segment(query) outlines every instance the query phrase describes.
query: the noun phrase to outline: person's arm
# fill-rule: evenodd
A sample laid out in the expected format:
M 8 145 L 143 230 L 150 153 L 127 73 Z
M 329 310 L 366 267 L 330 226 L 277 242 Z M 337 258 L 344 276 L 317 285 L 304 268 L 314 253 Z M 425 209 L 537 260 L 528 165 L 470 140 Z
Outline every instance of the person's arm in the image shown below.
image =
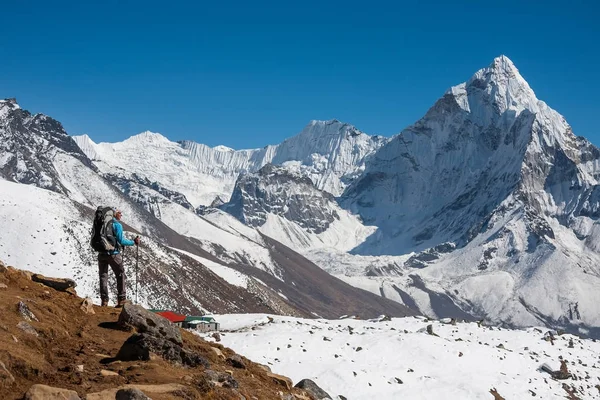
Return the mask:
M 122 225 L 118 222 L 116 222 L 112 225 L 114 225 L 115 235 L 115 237 L 118 243 L 122 246 L 133 246 L 135 242 L 124 237 L 123 232 Z

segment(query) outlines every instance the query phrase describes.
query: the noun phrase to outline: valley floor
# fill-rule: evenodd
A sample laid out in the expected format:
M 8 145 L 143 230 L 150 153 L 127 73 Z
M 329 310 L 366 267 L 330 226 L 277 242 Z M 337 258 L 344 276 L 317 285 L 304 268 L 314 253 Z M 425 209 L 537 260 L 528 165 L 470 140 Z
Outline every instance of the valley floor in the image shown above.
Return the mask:
M 221 343 L 256 362 L 269 365 L 274 372 L 291 377 L 294 382 L 304 378 L 312 379 L 336 400 L 340 394 L 350 400 L 385 399 L 493 399 L 492 389 L 505 399 L 541 398 L 600 399 L 600 343 L 566 334 L 558 335 L 555 331 L 552 342 L 544 338 L 549 329 L 533 328 L 522 330 L 510 330 L 461 322 L 454 325 L 447 321 L 430 321 L 422 317 L 413 317 L 366 321 L 348 318 L 337 320 L 312 320 L 255 314 L 251 315 L 216 315 L 222 329 Z M 553 371 L 560 370 L 562 360 L 566 361 L 566 366 L 571 376 L 567 379 L 556 379 L 540 368 L 545 364 Z M 426 332 L 430 325 L 432 334 Z

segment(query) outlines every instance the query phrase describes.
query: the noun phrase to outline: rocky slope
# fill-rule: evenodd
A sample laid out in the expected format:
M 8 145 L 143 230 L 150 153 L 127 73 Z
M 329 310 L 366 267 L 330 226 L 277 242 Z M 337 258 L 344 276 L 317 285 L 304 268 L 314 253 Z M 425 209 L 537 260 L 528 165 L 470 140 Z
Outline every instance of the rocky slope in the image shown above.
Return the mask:
M 113 308 L 88 305 L 82 306 L 83 300 L 70 291 L 62 292 L 32 281 L 27 273 L 0 265 L 0 397 L 7 400 L 27 398 L 32 400 L 49 399 L 52 391 L 69 397 L 60 398 L 96 400 L 114 398 L 117 390 L 122 388 L 137 389 L 154 399 L 237 399 L 241 398 L 280 399 L 308 399 L 308 392 L 291 387 L 292 382 L 288 378 L 271 374 L 266 367 L 257 364 L 216 343 L 208 343 L 197 336 L 171 325 L 166 319 L 130 305 L 122 311 Z M 152 347 L 152 343 L 162 342 L 163 348 Z M 128 345 L 136 338 L 138 347 Z M 151 353 L 137 352 L 146 349 Z

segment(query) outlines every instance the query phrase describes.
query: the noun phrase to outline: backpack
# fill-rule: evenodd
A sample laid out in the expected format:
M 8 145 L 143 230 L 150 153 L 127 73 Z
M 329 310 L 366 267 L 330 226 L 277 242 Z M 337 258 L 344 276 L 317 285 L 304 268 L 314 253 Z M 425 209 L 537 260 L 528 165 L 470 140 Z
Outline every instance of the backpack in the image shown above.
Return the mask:
M 115 250 L 117 246 L 117 242 L 113 230 L 113 209 L 110 207 L 104 207 L 100 206 L 96 210 L 92 229 L 92 233 L 90 243 L 93 249 L 99 252 L 110 252 Z

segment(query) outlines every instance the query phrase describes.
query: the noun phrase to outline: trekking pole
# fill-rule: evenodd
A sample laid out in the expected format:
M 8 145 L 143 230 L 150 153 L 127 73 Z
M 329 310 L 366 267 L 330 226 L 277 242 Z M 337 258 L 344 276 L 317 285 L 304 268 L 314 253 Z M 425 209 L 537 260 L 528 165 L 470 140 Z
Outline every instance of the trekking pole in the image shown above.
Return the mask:
M 139 244 L 136 244 L 136 302 L 134 303 L 138 304 L 138 274 L 139 256 Z

